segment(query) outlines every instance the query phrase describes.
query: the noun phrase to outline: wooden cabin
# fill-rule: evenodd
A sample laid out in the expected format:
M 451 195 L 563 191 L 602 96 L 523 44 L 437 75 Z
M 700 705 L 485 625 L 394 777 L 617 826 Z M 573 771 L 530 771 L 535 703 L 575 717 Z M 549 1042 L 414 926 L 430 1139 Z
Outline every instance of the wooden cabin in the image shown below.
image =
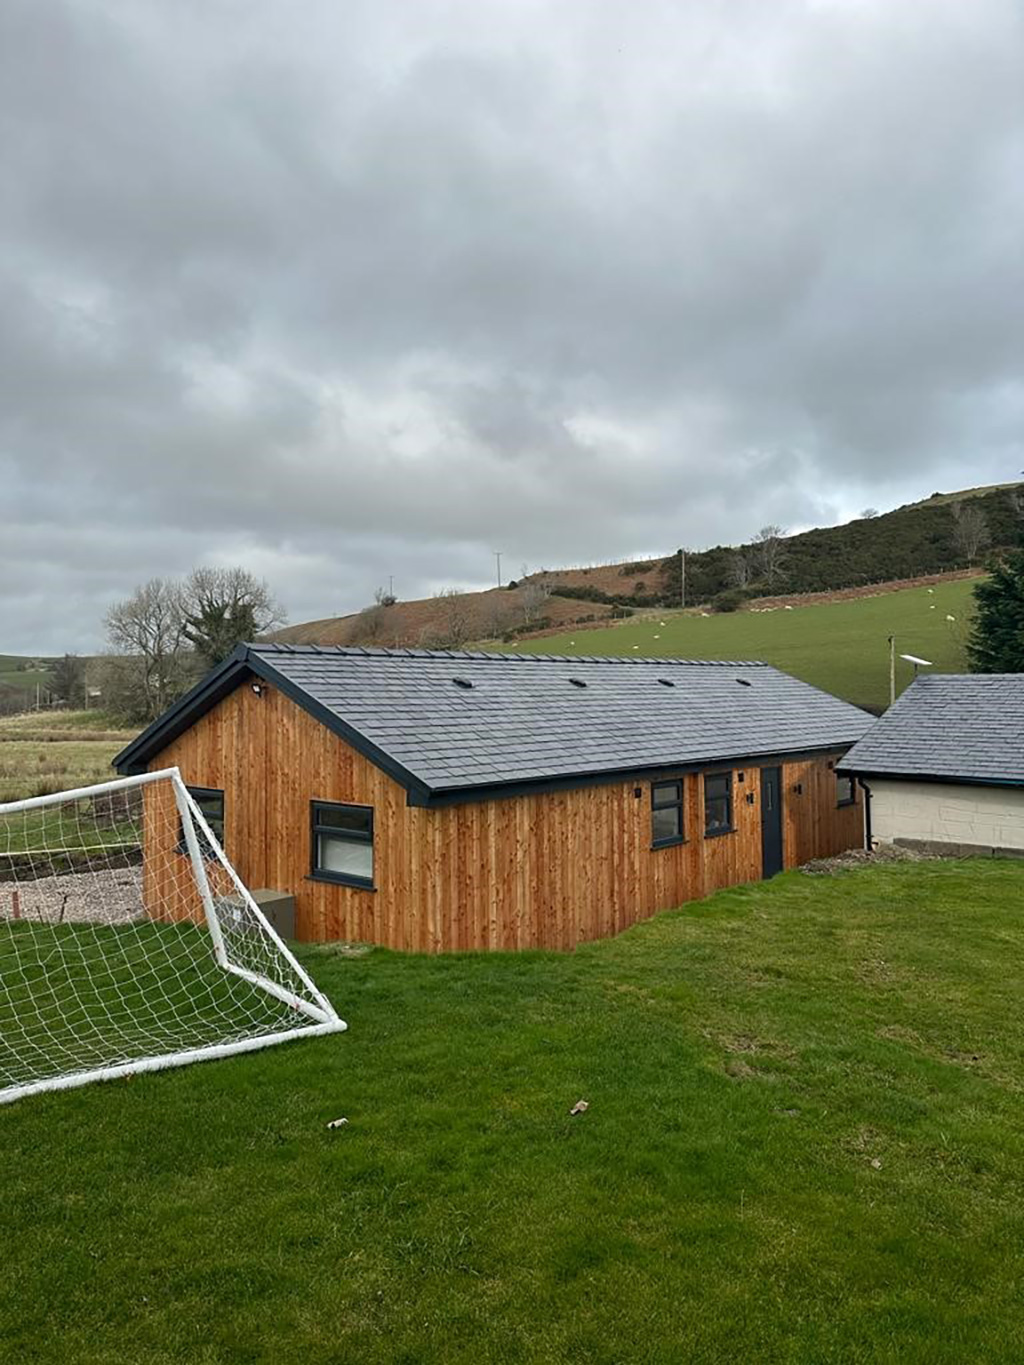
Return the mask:
M 247 886 L 292 894 L 298 939 L 367 941 L 406 950 L 569 948 L 584 940 L 613 935 L 660 910 L 863 843 L 863 811 L 856 785 L 835 773 L 836 762 L 873 721 L 862 711 L 764 664 L 273 645 L 242 646 L 114 759 L 123 775 L 177 765 Z M 172 831 L 166 850 L 146 846 L 147 878 L 164 905 L 189 881 L 176 868 L 184 856 Z

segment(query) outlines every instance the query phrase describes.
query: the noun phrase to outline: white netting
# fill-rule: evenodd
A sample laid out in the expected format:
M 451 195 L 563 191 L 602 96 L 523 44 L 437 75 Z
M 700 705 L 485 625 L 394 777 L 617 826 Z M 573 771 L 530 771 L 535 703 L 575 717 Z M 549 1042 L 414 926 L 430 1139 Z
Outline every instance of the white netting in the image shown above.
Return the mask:
M 252 1048 L 283 1039 L 345 1028 L 337 1015 L 268 924 L 231 867 L 210 828 L 174 771 L 27 802 L 0 804 L 0 1099 L 128 1071 L 151 1069 Z

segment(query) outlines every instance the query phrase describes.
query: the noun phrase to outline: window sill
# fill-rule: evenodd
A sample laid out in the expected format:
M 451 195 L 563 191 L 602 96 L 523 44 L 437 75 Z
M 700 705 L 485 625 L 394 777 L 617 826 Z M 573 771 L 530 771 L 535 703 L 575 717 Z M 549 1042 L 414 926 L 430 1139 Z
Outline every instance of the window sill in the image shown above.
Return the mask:
M 361 890 L 375 893 L 377 889 L 375 885 L 367 880 L 324 873 L 311 873 L 306 875 L 305 880 L 315 882 Z
M 674 838 L 652 841 L 650 847 L 652 851 L 667 848 L 685 845 L 687 841 L 685 837 L 672 837 Z
M 736 832 L 736 826 L 731 826 L 713 830 L 705 830 L 704 837 L 706 839 L 724 836 L 732 834 Z
M 856 798 L 851 800 L 841 801 L 837 802 L 836 809 L 842 809 L 857 806 Z

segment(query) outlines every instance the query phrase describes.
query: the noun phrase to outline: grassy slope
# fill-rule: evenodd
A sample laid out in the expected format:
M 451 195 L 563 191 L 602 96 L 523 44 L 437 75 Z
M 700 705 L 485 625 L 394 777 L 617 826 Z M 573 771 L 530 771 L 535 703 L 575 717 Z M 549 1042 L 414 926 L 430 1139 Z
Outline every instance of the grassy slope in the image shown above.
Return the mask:
M 34 1098 L 2 1111 L 5 1178 L 0 1189 L 0 1352 L 4 1359 L 72 1365 L 447 1362 L 922 1362 L 1006 1361 L 1019 1355 L 1019 1286 L 1024 1267 L 1024 1043 L 1018 1006 L 1024 986 L 1021 868 L 1008 862 L 888 866 L 822 879 L 795 873 L 676 911 L 572 955 L 404 957 L 379 951 L 354 959 L 310 947 L 303 956 L 352 1024 L 347 1035 L 114 1085 Z M 591 1106 L 579 1119 L 566 1112 L 582 1096 Z M 351 1122 L 333 1133 L 324 1124 L 342 1114 Z
M 956 672 L 965 669 L 962 648 L 964 627 L 970 611 L 973 582 L 963 580 L 851 600 L 757 613 L 746 610 L 727 615 L 705 617 L 688 613 L 660 614 L 602 629 L 580 631 L 523 642 L 521 652 L 608 655 L 629 654 L 702 658 L 761 659 L 855 703 L 881 706 L 888 703 L 888 634 L 896 633 L 898 650 L 932 660 L 938 671 Z M 908 664 L 899 663 L 899 690 L 909 682 L 913 672 Z M 946 620 L 947 614 L 957 617 L 955 624 Z
M 21 669 L 18 667 L 28 661 L 25 657 L 0 654 L 0 689 L 9 688 L 15 691 L 34 694 L 37 683 L 45 687 L 49 686 L 52 678 L 51 667 L 54 660 L 38 660 L 45 666 L 40 669 Z

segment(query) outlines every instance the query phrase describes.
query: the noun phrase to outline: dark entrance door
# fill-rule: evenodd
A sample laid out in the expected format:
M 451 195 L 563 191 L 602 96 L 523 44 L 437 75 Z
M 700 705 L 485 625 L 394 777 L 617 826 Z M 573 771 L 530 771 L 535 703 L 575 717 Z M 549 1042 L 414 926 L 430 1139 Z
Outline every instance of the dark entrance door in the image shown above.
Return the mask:
M 762 876 L 769 879 L 783 870 L 783 848 L 781 771 L 779 767 L 761 768 L 761 822 L 762 844 Z

